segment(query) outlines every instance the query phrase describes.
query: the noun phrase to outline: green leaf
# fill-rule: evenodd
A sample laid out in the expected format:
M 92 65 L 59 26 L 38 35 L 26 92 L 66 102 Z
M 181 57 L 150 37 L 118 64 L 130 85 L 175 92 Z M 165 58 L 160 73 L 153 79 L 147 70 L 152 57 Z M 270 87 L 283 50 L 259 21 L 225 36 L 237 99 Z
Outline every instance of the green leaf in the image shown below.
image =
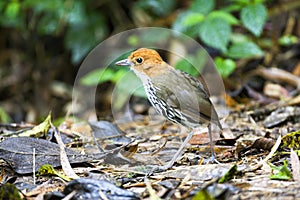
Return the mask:
M 91 86 L 99 84 L 100 80 L 101 77 L 103 82 L 110 80 L 112 77 L 112 73 L 113 73 L 111 69 L 106 69 L 101 68 L 94 70 L 87 74 L 80 79 L 80 82 L 82 85 Z
M 225 174 L 219 179 L 218 183 L 224 183 L 229 181 L 229 180 L 233 179 L 236 174 L 238 173 L 237 164 L 235 164 L 225 173 L 227 174 Z
M 201 24 L 200 22 L 199 15 L 197 18 L 199 19 L 193 20 L 193 19 L 190 21 L 189 18 L 194 15 L 194 12 L 190 11 L 186 11 L 179 14 L 173 25 L 172 29 L 176 31 L 184 33 L 191 37 L 195 38 L 197 35 Z M 195 23 L 195 22 L 199 22 L 200 23 Z M 192 23 L 189 23 L 191 22 L 192 20 Z
M 124 106 L 132 95 L 146 98 L 146 94 L 145 92 L 141 81 L 135 74 L 131 72 L 126 72 L 128 73 L 121 78 L 116 84 L 114 92 L 112 108 L 114 110 L 118 110 L 124 107 Z
M 226 55 L 232 58 L 246 58 L 259 57 L 264 55 L 264 53 L 255 43 L 251 42 L 244 42 L 242 43 L 238 43 L 231 45 Z
M 280 36 L 279 43 L 280 45 L 285 46 L 289 46 L 297 43 L 299 39 L 297 39 L 299 38 L 293 35 L 285 35 L 281 37 Z
M 1 107 L 0 108 L 0 122 L 4 123 L 8 123 L 13 121 L 12 120 L 6 111 Z
M 199 74 L 198 72 L 188 60 L 184 59 L 179 60 L 176 64 L 175 67 L 176 68 L 189 74 L 193 76 L 195 76 Z
M 232 33 L 230 39 L 231 42 L 234 43 L 238 43 L 249 42 L 252 40 L 247 35 L 239 33 Z
M 205 188 L 204 188 L 200 190 L 194 195 L 196 196 L 193 196 L 192 200 L 212 200 L 216 199 L 214 197 L 210 195 L 209 191 Z
M 199 13 L 191 12 L 186 15 L 185 16 L 182 20 L 182 25 L 185 26 L 191 26 L 201 22 L 204 20 L 204 15 L 203 15 Z
M 201 25 L 199 32 L 200 37 L 204 43 L 214 48 L 220 49 L 222 52 L 226 52 L 227 48 L 226 47 L 229 41 L 230 36 L 231 32 L 231 28 L 227 21 L 221 18 L 217 18 L 213 17 L 215 18 L 207 18 Z
M 189 74 L 195 77 L 197 77 L 200 73 L 201 71 L 204 67 L 207 61 L 207 55 L 205 51 L 204 50 L 200 50 L 195 54 L 197 55 L 189 55 L 187 56 L 183 59 L 181 59 L 176 63 L 175 68 L 176 68 Z M 191 63 L 198 64 L 195 66 Z
M 18 135 L 20 137 L 33 137 L 33 136 L 38 138 L 46 135 L 51 125 L 51 113 L 50 111 L 46 119 L 41 123 L 29 130 L 27 130 L 23 132 Z
M 60 177 L 61 178 L 66 181 L 70 181 L 71 179 L 63 174 L 61 174 L 53 168 L 53 166 L 49 164 L 45 164 L 38 169 L 38 174 L 36 175 L 40 176 L 44 176 L 42 175 L 46 176 L 47 174 L 47 176 L 51 175 Z
M 250 4 L 250 0 L 234 0 L 235 4 L 249 5 Z
M 127 72 L 126 75 L 123 76 L 121 81 L 123 82 L 120 84 L 117 83 L 116 85 L 116 89 L 127 93 L 128 94 L 132 94 L 136 96 L 142 97 L 146 97 L 146 94 L 142 85 L 141 81 L 135 74 L 131 72 Z
M 208 16 L 208 17 L 215 18 L 220 18 L 224 19 L 231 25 L 237 25 L 239 24 L 239 20 L 229 13 L 228 12 L 220 11 L 215 11 L 211 12 Z
M 116 83 L 124 76 L 130 71 L 128 70 L 123 69 L 121 70 L 117 70 L 114 74 L 113 78 L 110 80 L 114 83 Z
M 103 83 L 107 81 L 111 81 L 114 83 L 115 83 L 121 79 L 128 71 L 126 70 L 117 70 L 117 71 L 110 68 L 104 68 L 106 69 L 100 68 L 95 70 L 94 70 L 84 76 L 80 79 L 80 83 L 87 86 L 92 86 Z
M 230 13 L 237 12 L 239 12 L 243 6 L 239 5 L 235 3 L 231 4 L 230 4 L 225 7 L 222 8 L 222 11 Z
M 18 2 L 20 1 L 1 1 L 0 4 L 1 17 L 0 18 L 0 24 L 5 27 L 9 27 L 17 29 L 17 31 L 21 31 L 29 29 L 27 28 L 28 24 L 29 23 L 25 22 L 27 18 L 26 17 L 26 12 L 22 12 L 22 3 Z
M 267 11 L 264 5 L 262 4 L 255 4 L 253 5 L 249 5 L 243 8 L 240 14 L 242 22 L 246 28 L 256 36 L 257 36 L 261 35 L 263 27 L 266 21 L 267 17 Z
M 223 78 L 227 78 L 235 69 L 236 67 L 236 63 L 231 59 L 224 59 L 220 57 L 216 57 L 214 61 L 216 66 L 217 70 L 219 73 Z
M 288 163 L 285 159 L 282 166 L 269 165 L 273 168 L 271 169 L 276 171 L 276 173 L 273 173 L 270 177 L 270 179 L 275 180 L 290 180 L 292 179 L 292 175 L 288 167 Z
M 214 9 L 215 5 L 215 0 L 194 0 L 191 5 L 190 7 L 190 11 L 191 10 L 195 12 L 201 13 L 201 14 L 205 15 L 212 11 Z
M 11 1 L 7 6 L 5 10 L 5 15 L 9 18 L 16 18 L 19 13 L 20 9 L 20 3 L 17 1 Z

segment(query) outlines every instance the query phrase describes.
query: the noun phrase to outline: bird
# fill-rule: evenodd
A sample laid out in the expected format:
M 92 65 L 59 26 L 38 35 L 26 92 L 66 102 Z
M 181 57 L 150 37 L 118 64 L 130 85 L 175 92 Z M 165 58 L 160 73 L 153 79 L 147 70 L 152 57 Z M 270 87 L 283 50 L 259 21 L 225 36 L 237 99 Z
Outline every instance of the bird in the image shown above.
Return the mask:
M 148 99 L 157 112 L 171 122 L 181 125 L 187 128 L 189 132 L 184 141 L 171 160 L 166 165 L 162 166 L 162 169 L 168 169 L 172 167 L 193 135 L 195 128 L 197 128 L 201 125 L 207 125 L 210 139 L 211 153 L 211 160 L 216 161 L 212 137 L 212 132 L 211 125 L 214 124 L 222 131 L 222 127 L 218 115 L 210 99 L 210 96 L 208 88 L 203 78 L 199 75 L 199 79 L 195 78 L 189 74 L 177 69 L 165 62 L 156 50 L 145 48 L 139 48 L 131 53 L 128 57 L 115 63 L 118 66 L 127 66 L 141 79 Z

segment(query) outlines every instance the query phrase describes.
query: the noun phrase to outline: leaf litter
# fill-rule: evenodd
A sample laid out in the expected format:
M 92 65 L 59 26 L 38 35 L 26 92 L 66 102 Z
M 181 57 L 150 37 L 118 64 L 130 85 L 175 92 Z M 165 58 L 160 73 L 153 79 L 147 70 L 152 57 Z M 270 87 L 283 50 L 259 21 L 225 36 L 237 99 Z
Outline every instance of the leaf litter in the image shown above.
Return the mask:
M 224 132 L 221 139 L 217 139 L 215 149 L 218 161 L 222 164 L 205 164 L 205 158 L 209 157 L 209 146 L 198 139 L 194 138 L 186 148 L 184 153 L 172 169 L 161 172 L 153 172 L 153 166 L 162 165 L 169 160 L 180 145 L 186 135 L 186 131 L 178 126 L 164 121 L 158 117 L 151 123 L 144 117 L 135 122 L 128 122 L 118 125 L 105 121 L 91 123 L 89 130 L 93 130 L 90 136 L 77 134 L 72 138 L 72 131 L 65 131 L 62 127 L 58 129 L 63 139 L 68 162 L 74 171 L 80 178 L 73 177 L 75 182 L 62 182 L 59 177 L 55 178 L 48 176 L 38 176 L 36 184 L 33 184 L 33 165 L 36 171 L 44 164 L 49 164 L 62 174 L 61 148 L 53 137 L 50 141 L 46 134 L 38 134 L 53 132 L 55 128 L 44 124 L 43 128 L 33 128 L 35 134 L 28 135 L 38 137 L 5 137 L 0 144 L 0 158 L 7 162 L 2 164 L 4 170 L 2 177 L 3 182 L 10 181 L 27 183 L 32 187 L 26 187 L 16 184 L 27 199 L 34 199 L 38 196 L 61 199 L 69 195 L 76 199 L 83 197 L 100 198 L 93 193 L 97 191 L 101 198 L 115 199 L 124 197 L 137 198 L 145 198 L 178 199 L 190 197 L 200 198 L 199 195 L 209 195 L 211 199 L 230 197 L 230 199 L 245 199 L 250 196 L 278 197 L 282 195 L 289 197 L 298 197 L 296 190 L 299 186 L 290 179 L 298 180 L 299 168 L 297 157 L 297 152 L 299 152 L 298 137 L 300 127 L 297 121 L 298 114 L 293 112 L 283 120 L 271 117 L 272 113 L 287 105 L 288 110 L 292 108 L 297 112 L 297 100 L 290 99 L 287 103 L 278 102 L 257 110 L 232 110 L 224 122 Z M 291 178 L 286 177 L 285 181 L 271 179 L 273 165 L 273 170 L 287 172 Z M 278 149 L 268 155 L 280 134 L 285 136 L 279 140 Z M 104 180 L 100 183 L 106 185 L 115 196 L 111 196 L 96 182 Z M 59 185 L 60 192 L 56 193 L 54 187 L 45 191 L 43 183 L 49 186 Z M 76 193 L 68 192 L 73 187 L 83 188 Z M 265 123 L 268 117 L 273 125 L 268 127 Z M 93 189 L 85 193 L 86 189 L 91 184 Z M 219 183 L 222 176 L 224 183 Z M 138 123 L 145 126 L 135 126 Z M 35 192 L 40 187 L 40 193 Z M 30 133 L 30 129 L 25 132 Z M 69 133 L 64 135 L 64 131 Z

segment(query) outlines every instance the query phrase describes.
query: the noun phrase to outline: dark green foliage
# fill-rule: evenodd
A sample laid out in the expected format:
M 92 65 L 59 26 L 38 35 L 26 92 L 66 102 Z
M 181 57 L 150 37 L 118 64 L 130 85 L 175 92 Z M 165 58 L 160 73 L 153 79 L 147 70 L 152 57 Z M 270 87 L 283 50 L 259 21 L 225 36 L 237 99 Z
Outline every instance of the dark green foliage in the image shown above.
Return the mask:
M 260 47 L 255 43 L 251 37 L 245 34 L 243 40 L 239 41 L 235 41 L 235 34 L 232 28 L 234 26 L 240 26 L 250 31 L 254 36 L 259 37 L 263 31 L 263 27 L 267 18 L 267 10 L 262 1 L 238 0 L 235 1 L 219 8 L 215 8 L 216 0 L 193 0 L 188 9 L 181 11 L 173 25 L 173 29 L 184 33 L 196 39 L 200 38 L 203 43 L 209 46 L 219 50 L 224 57 L 229 57 L 226 60 L 227 64 L 230 58 L 238 59 L 245 58 L 249 58 L 261 56 L 264 54 Z M 230 64 L 230 68 L 227 69 L 228 66 L 219 59 L 218 62 L 218 71 L 223 74 L 221 76 L 226 77 L 235 70 L 235 65 Z M 239 13 L 239 19 L 235 17 Z M 232 59 L 230 63 L 234 62 Z
M 0 3 L 1 16 L 0 17 L 0 22 L 2 26 L 18 29 L 20 31 L 24 34 L 31 34 L 28 32 L 33 31 L 42 36 L 47 35 L 58 36 L 66 33 L 64 38 L 65 46 L 71 53 L 71 59 L 74 64 L 78 64 L 87 54 L 94 47 L 107 36 L 107 25 L 103 15 L 96 10 L 89 10 L 89 1 L 72 1 L 50 0 L 37 1 L 35 0 L 26 0 L 22 1 L 4 1 Z
M 264 24 L 265 24 L 267 16 L 266 8 L 262 3 L 249 1 L 236 1 L 228 6 L 216 9 L 214 0 L 194 0 L 191 5 L 187 10 L 182 12 L 174 23 L 173 29 L 177 31 L 183 32 L 195 38 L 198 36 L 203 42 L 209 46 L 220 50 L 225 54 L 228 50 L 229 44 L 232 34 L 231 26 L 241 24 L 252 33 L 256 36 L 260 36 Z M 241 55 L 232 57 L 240 57 L 245 58 L 258 55 L 250 51 Z M 241 22 L 232 13 L 230 13 L 237 10 L 240 14 Z M 260 52 L 262 51 L 257 47 Z
M 176 4 L 176 1 L 172 0 L 140 0 L 136 3 L 135 7 L 136 6 L 141 9 L 146 10 L 147 10 L 151 11 L 154 15 L 159 16 L 164 16 L 172 12 L 173 11 Z

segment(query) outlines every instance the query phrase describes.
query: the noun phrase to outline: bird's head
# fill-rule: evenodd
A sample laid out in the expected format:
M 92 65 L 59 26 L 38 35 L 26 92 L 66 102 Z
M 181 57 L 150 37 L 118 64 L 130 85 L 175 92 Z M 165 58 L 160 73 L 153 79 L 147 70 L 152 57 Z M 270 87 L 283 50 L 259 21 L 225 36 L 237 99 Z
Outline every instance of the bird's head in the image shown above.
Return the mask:
M 154 50 L 145 48 L 141 48 L 131 53 L 127 59 L 121 60 L 115 63 L 116 65 L 121 66 L 130 66 L 130 68 L 136 72 L 145 74 L 146 75 L 150 77 L 160 73 L 161 70 L 164 70 L 165 67 L 166 69 L 168 65 L 164 62 L 159 54 Z

